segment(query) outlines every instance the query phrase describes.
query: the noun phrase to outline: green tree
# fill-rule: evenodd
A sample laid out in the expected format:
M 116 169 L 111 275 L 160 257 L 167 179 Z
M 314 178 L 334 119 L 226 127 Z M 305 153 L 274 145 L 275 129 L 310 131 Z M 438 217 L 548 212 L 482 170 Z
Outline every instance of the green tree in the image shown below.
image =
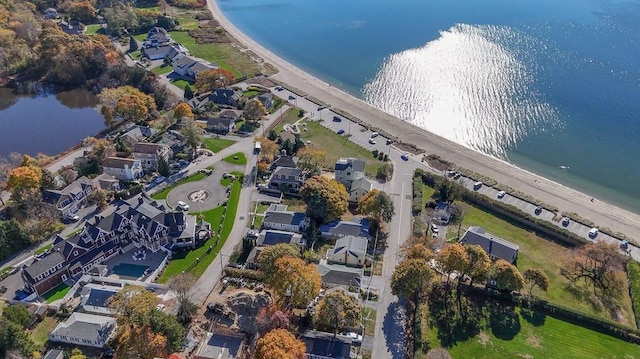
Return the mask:
M 401 261 L 394 270 L 391 280 L 391 287 L 393 295 L 400 295 L 405 297 L 416 304 L 420 301 L 432 284 L 434 278 L 434 274 L 427 261 L 421 258 L 409 258 Z
M 186 118 L 181 121 L 181 125 L 180 132 L 184 138 L 186 144 L 195 152 L 203 140 L 203 131 L 201 127 L 199 127 L 195 120 Z
M 327 155 L 327 151 L 322 149 L 311 147 L 302 147 L 297 153 L 297 157 L 299 158 L 298 167 L 304 169 L 308 170 L 312 175 L 316 175 L 320 174 L 326 162 Z
M 308 215 L 320 221 L 329 222 L 341 216 L 348 209 L 348 194 L 343 184 L 334 180 L 321 176 L 314 176 L 307 180 L 301 189 L 300 194 L 303 200 L 307 205 L 307 211 Z
M 152 330 L 153 333 L 159 334 L 166 338 L 167 352 L 179 352 L 182 346 L 185 333 L 185 329 L 181 324 L 176 316 L 166 313 L 154 308 L 149 313 L 148 318 L 146 321 Z
M 267 110 L 264 106 L 258 99 L 253 99 L 248 101 L 245 106 L 243 112 L 244 117 L 249 121 L 257 121 L 261 119 L 265 115 L 269 112 Z
M 97 204 L 98 209 L 103 209 L 107 207 L 108 203 L 108 199 L 107 192 L 103 189 L 99 188 L 97 189 L 92 191 L 87 198 L 89 202 Z
M 468 265 L 462 273 L 467 275 L 471 278 L 471 282 L 476 281 L 481 281 L 487 278 L 488 272 L 491 265 L 491 261 L 489 257 L 485 251 L 481 246 L 477 245 L 465 245 L 464 248 L 467 255 L 468 261 Z M 464 275 L 461 275 L 459 279 L 460 281 Z
M 184 90 L 184 98 L 188 99 L 192 99 L 194 96 L 193 90 L 191 88 L 189 84 L 186 84 Z
M 172 277 L 168 284 L 169 288 L 177 294 L 178 308 L 177 316 L 179 321 L 184 324 L 189 323 L 193 314 L 195 314 L 197 307 L 191 300 L 190 293 L 190 289 L 195 283 L 196 279 L 192 274 L 185 272 Z
M 137 41 L 132 35 L 129 39 L 129 52 L 132 53 L 138 50 L 139 48 L 139 46 Z
M 373 189 L 360 199 L 358 203 L 358 210 L 359 212 L 368 216 L 373 219 L 376 223 L 385 222 L 390 222 L 395 213 L 394 204 L 390 196 L 385 192 L 380 191 L 376 189 Z
M 379 167 L 376 173 L 376 178 L 384 182 L 388 181 L 393 175 L 393 165 L 390 163 L 385 163 Z
M 336 335 L 339 329 L 350 327 L 354 327 L 358 325 L 360 319 L 362 308 L 356 299 L 342 290 L 337 290 L 328 294 L 319 301 L 314 317 L 315 322 L 320 325 L 330 329 Z
M 522 275 L 517 268 L 513 265 L 503 260 L 499 259 L 493 265 L 491 269 L 491 277 L 496 281 L 496 285 L 500 290 L 517 291 L 521 290 L 524 286 L 524 279 Z
M 55 178 L 51 172 L 47 169 L 43 169 L 42 171 L 42 175 L 41 179 L 40 188 L 43 191 L 49 189 L 57 189 L 57 186 Z
M 26 306 L 22 305 L 12 305 L 3 309 L 2 316 L 11 322 L 19 325 L 24 328 L 28 325 L 31 316 Z
M 547 275 L 541 269 L 537 268 L 527 268 L 523 273 L 523 277 L 525 281 L 529 284 L 529 296 L 532 296 L 532 291 L 535 286 L 539 287 L 541 290 L 546 292 L 548 290 L 549 282 Z
M 116 314 L 119 326 L 136 323 L 144 323 L 149 314 L 156 306 L 159 302 L 159 298 L 153 293 L 140 286 L 132 285 L 127 285 L 115 295 L 109 298 L 108 305 Z
M 440 201 L 448 203 L 452 203 L 460 198 L 462 193 L 461 186 L 454 182 L 445 178 L 442 178 L 437 181 L 435 189 L 439 197 Z
M 0 221 L 0 258 L 5 258 L 13 254 L 29 245 L 29 235 L 21 223 L 15 219 L 11 219 L 4 221 Z
M 287 256 L 296 257 L 300 257 L 300 250 L 294 245 L 286 243 L 281 243 L 271 246 L 269 246 L 260 252 L 257 259 L 260 269 L 264 274 L 264 278 L 265 282 L 270 283 L 273 281 L 277 271 L 276 262 L 279 259 Z
M 274 290 L 278 293 L 279 297 L 297 307 L 303 307 L 319 294 L 321 283 L 321 277 L 315 265 L 305 263 L 302 259 L 289 256 L 285 256 L 276 260 L 275 264 L 276 270 L 272 283 Z
M 171 171 L 169 163 L 162 157 L 159 159 L 158 166 L 158 173 L 163 176 L 167 177 L 171 175 Z
M 102 8 L 102 14 L 106 22 L 108 31 L 119 35 L 123 33 L 125 29 L 134 29 L 138 27 L 138 17 L 132 7 L 123 3 L 116 3 L 109 7 Z

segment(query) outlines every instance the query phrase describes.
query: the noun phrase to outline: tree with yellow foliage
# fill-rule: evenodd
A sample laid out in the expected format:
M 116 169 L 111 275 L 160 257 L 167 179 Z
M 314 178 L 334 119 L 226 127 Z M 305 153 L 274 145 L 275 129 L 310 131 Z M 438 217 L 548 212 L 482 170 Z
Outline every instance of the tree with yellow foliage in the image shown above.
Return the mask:
M 255 359 L 305 359 L 306 345 L 301 341 L 296 339 L 294 335 L 285 329 L 274 329 L 266 334 L 257 341 L 254 356 Z
M 220 68 L 215 69 L 203 71 L 197 74 L 196 79 L 195 87 L 198 92 L 203 92 L 210 91 L 216 88 L 225 87 L 235 82 L 234 75 L 230 71 Z
M 325 164 L 327 156 L 327 151 L 319 148 L 311 147 L 303 147 L 298 151 L 297 156 L 299 157 L 299 161 L 298 165 L 300 168 L 309 170 L 312 175 L 316 175 L 320 173 L 322 169 Z
M 330 179 L 322 176 L 314 176 L 307 180 L 301 189 L 300 194 L 303 200 L 307 205 L 307 214 L 312 217 L 319 219 L 325 222 L 329 222 L 341 216 L 348 209 L 348 194 L 344 185 L 334 179 Z
M 303 307 L 319 294 L 321 283 L 321 277 L 315 265 L 307 264 L 302 259 L 289 256 L 285 256 L 276 260 L 275 265 L 276 269 L 271 283 L 275 290 L 281 298 L 297 307 Z
M 151 359 L 158 357 L 166 357 L 167 353 L 167 340 L 163 335 L 154 333 L 148 325 L 137 327 L 127 327 L 124 331 L 118 338 L 118 344 L 116 352 L 116 358 L 128 358 Z
M 117 122 L 118 118 L 125 121 L 133 121 L 138 122 L 146 119 L 149 115 L 156 107 L 154 98 L 131 86 L 122 86 L 115 88 L 104 88 L 98 96 L 101 106 L 101 112 L 105 118 L 105 123 L 109 126 L 114 126 Z
M 175 106 L 173 115 L 174 119 L 179 120 L 185 117 L 193 119 L 194 115 L 191 108 L 187 103 L 183 102 L 180 103 Z
M 42 175 L 42 170 L 38 167 L 28 165 L 30 166 L 21 166 L 16 168 L 12 170 L 9 176 L 7 183 L 7 189 L 17 191 L 28 189 L 40 188 L 40 186 Z

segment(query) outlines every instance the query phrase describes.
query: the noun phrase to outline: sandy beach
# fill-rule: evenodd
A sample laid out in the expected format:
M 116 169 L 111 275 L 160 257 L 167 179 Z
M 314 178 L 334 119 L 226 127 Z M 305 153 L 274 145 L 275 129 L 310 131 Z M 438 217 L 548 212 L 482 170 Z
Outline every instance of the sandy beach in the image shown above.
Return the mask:
M 467 169 L 492 178 L 503 184 L 530 195 L 544 202 L 557 207 L 560 211 L 573 212 L 596 223 L 600 227 L 606 227 L 635 239 L 640 237 L 640 215 L 596 199 L 592 202 L 590 196 L 519 168 L 470 149 L 412 125 L 379 110 L 361 100 L 338 89 L 292 65 L 254 41 L 239 30 L 223 15 L 215 0 L 206 0 L 214 17 L 232 36 L 267 62 L 275 66 L 280 71 L 272 77 L 291 85 L 333 106 L 346 111 L 362 120 L 426 151 L 426 154 L 436 154 L 447 160 Z

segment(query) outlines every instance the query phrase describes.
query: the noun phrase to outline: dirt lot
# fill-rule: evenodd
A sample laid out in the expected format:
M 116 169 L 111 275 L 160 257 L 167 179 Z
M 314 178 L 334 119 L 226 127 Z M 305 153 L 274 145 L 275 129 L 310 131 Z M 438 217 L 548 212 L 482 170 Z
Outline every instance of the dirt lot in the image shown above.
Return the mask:
M 199 316 L 207 319 L 211 322 L 219 324 L 251 334 L 256 332 L 255 322 L 255 318 L 263 307 L 268 307 L 273 301 L 271 296 L 268 292 L 245 288 L 238 288 L 230 285 L 222 292 L 222 285 L 218 284 L 214 289 L 207 299 L 204 306 L 198 312 Z M 215 310 L 207 310 L 207 304 L 211 303 L 215 304 Z

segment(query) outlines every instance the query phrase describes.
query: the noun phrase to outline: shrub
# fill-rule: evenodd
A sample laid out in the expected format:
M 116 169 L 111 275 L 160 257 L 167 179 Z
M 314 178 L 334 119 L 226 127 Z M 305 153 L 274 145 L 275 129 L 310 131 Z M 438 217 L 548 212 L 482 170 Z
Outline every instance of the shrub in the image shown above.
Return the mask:
M 627 272 L 629 284 L 629 290 L 633 308 L 636 320 L 636 325 L 640 328 L 640 263 L 633 261 L 629 261 L 627 265 Z

